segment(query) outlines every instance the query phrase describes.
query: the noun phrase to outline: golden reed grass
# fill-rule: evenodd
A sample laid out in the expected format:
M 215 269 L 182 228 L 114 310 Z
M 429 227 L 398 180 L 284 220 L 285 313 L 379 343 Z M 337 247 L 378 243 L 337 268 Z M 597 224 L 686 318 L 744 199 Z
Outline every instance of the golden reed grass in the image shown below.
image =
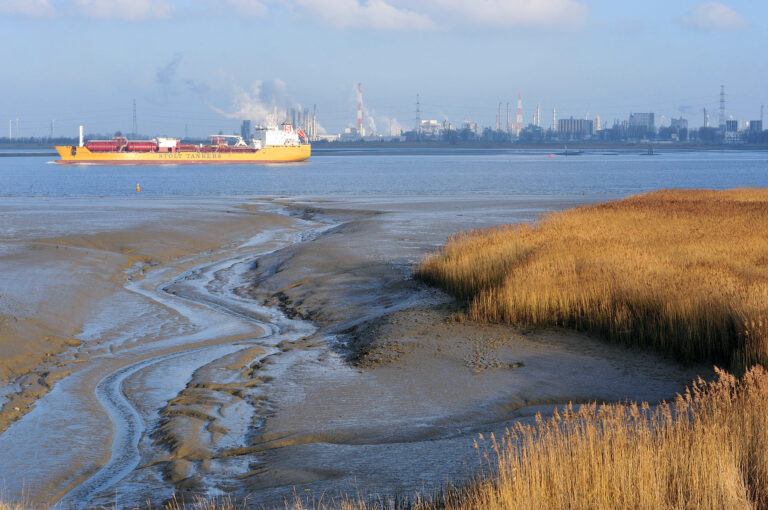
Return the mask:
M 646 405 L 587 405 L 575 410 L 569 407 L 549 420 L 508 430 L 505 437 L 488 441 L 494 461 L 488 477 L 459 492 L 453 502 L 448 500 L 447 508 L 691 508 L 768 508 L 768 373 L 758 365 L 739 379 L 722 371 L 712 383 L 699 381 L 673 403 L 650 408 Z
M 458 234 L 450 237 L 444 249 L 423 259 L 415 275 L 467 302 L 467 316 L 472 319 L 513 324 L 528 327 L 561 326 L 597 333 L 608 340 L 632 346 L 649 347 L 688 361 L 712 361 L 741 372 L 755 363 L 768 364 L 768 189 L 740 189 L 724 191 L 664 190 L 610 202 L 549 214 L 536 223 L 501 227 Z

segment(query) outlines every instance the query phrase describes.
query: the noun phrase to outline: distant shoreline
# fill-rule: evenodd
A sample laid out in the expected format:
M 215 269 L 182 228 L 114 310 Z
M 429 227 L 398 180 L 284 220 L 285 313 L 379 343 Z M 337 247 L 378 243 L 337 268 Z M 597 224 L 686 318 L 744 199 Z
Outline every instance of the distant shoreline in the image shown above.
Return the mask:
M 37 152 L 0 152 L 0 157 L 42 157 L 55 156 L 59 155 L 55 152 L 45 151 L 42 149 Z
M 616 151 L 617 155 L 624 153 L 635 153 L 648 154 L 649 144 L 568 144 L 566 149 L 564 144 L 529 145 L 517 144 L 459 144 L 455 145 L 444 143 L 399 143 L 371 142 L 355 143 L 335 142 L 333 143 L 319 143 L 312 146 L 312 157 L 354 155 L 366 154 L 371 155 L 406 154 L 415 155 L 444 154 L 499 154 L 520 151 L 552 151 L 552 155 L 569 156 L 577 156 L 583 153 L 593 153 L 597 151 Z M 665 145 L 650 145 L 654 154 L 670 152 L 697 151 L 744 151 L 764 152 L 768 151 L 768 146 L 720 145 Z M 55 157 L 59 155 L 47 146 L 30 146 L 26 144 L 16 147 L 0 147 L 0 158 L 15 157 Z
M 717 150 L 764 151 L 768 150 L 768 145 L 723 144 L 719 145 L 678 144 L 652 142 L 638 143 L 614 143 L 574 141 L 542 144 L 492 143 L 463 143 L 455 144 L 439 142 L 313 142 L 313 150 L 319 150 L 330 151 L 340 149 L 380 149 L 384 148 L 395 149 L 466 149 L 501 150 L 505 151 L 514 150 L 543 150 L 562 151 L 567 147 L 567 151 L 588 150 L 639 150 L 647 152 L 648 148 L 652 147 L 654 151 L 683 150 Z

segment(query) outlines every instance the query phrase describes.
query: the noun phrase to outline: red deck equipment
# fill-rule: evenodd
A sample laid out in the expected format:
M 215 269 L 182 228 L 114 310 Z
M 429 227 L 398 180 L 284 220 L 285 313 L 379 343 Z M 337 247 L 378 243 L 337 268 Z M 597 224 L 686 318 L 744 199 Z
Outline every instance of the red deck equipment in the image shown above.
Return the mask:
M 126 145 L 126 150 L 130 152 L 156 152 L 158 147 L 156 142 L 152 141 L 128 141 Z

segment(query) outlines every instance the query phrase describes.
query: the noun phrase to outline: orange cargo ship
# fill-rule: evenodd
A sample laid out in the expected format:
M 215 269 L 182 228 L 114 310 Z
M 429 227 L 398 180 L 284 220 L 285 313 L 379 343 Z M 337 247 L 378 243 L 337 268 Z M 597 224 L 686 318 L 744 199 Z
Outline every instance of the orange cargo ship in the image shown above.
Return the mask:
M 294 130 L 291 125 L 285 124 L 282 129 L 258 129 L 256 137 L 248 143 L 239 135 L 211 135 L 211 144 L 182 144 L 180 140 L 172 138 L 157 138 L 150 140 L 128 140 L 123 137 L 116 137 L 111 140 L 93 140 L 84 142 L 82 126 L 80 130 L 80 143 L 76 146 L 55 146 L 61 158 L 57 163 L 64 164 L 78 164 L 82 163 L 111 165 L 162 164 L 224 164 L 275 163 L 304 161 L 311 156 L 311 146 L 302 130 Z

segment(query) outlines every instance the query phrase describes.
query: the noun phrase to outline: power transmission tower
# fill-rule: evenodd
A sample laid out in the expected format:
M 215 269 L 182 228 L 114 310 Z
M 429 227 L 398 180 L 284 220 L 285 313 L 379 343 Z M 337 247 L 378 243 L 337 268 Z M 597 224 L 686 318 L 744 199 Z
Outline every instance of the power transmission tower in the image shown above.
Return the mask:
M 132 133 L 134 138 L 136 137 L 137 131 L 137 122 L 136 105 L 136 101 L 134 98 L 133 103 L 133 114 Z
M 416 130 L 417 134 L 421 134 L 421 119 L 420 100 L 419 95 L 417 92 L 416 111 Z
M 725 129 L 726 119 L 725 96 L 724 87 L 725 86 L 721 85 L 720 97 L 719 116 L 719 128 Z

